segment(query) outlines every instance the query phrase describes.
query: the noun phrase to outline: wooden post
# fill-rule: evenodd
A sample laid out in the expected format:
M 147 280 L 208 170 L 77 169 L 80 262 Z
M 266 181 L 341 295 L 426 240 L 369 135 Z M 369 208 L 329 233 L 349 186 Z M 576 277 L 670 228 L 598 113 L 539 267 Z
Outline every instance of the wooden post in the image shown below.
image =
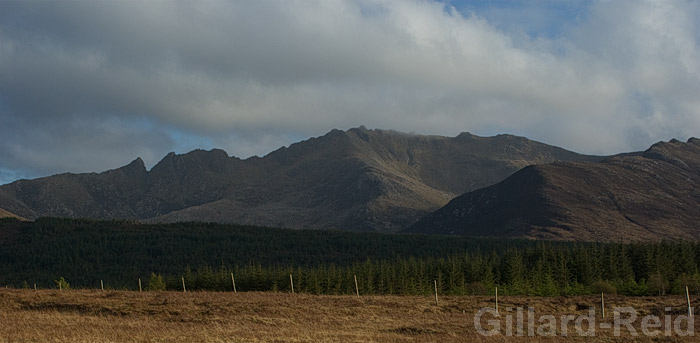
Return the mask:
M 59 290 L 62 291 L 62 283 L 61 282 L 57 283 L 59 284 Z
M 37 286 L 35 282 L 34 284 L 34 290 L 36 291 L 37 290 Z
M 604 320 L 605 316 L 605 308 L 604 293 L 601 293 L 601 309 L 602 317 Z
M 436 306 L 438 306 L 438 297 L 437 282 L 438 281 L 434 280 L 435 297 L 435 299 Z
M 687 305 L 688 315 L 689 317 L 693 317 L 693 313 L 690 301 L 689 295 L 689 291 L 687 286 L 685 286 L 686 294 Z
M 184 277 L 181 277 L 182 283 L 183 292 L 186 292 L 185 282 Z
M 354 280 L 355 284 L 356 292 L 357 297 L 359 297 L 359 290 L 358 283 L 356 275 L 354 275 Z
M 103 280 L 100 280 L 101 290 L 104 291 L 104 287 Z
M 142 285 L 141 278 L 139 278 L 138 281 L 139 288 L 139 292 L 142 292 Z
M 495 310 L 497 314 L 498 312 L 498 287 L 495 287 Z
M 291 293 L 294 294 L 294 290 L 293 279 L 291 272 L 290 274 L 290 281 L 291 289 Z
M 233 273 L 231 273 L 231 277 L 233 288 L 234 293 L 237 293 L 236 288 L 236 286 L 234 277 Z

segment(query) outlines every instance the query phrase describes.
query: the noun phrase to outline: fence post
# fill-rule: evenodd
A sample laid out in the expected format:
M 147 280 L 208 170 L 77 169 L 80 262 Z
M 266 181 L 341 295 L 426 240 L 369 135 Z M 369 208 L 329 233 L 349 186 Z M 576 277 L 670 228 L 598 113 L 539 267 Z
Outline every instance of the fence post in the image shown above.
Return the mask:
M 100 281 L 101 289 L 101 291 L 104 291 L 104 286 L 102 278 Z
M 138 281 L 139 288 L 139 292 L 142 292 L 142 285 L 141 278 L 139 278 Z
M 185 282 L 184 277 L 181 277 L 182 283 L 183 293 L 186 292 Z
M 438 295 L 437 282 L 438 281 L 434 280 L 435 297 L 435 303 L 437 307 L 438 305 Z
M 693 313 L 690 301 L 689 295 L 689 291 L 687 286 L 685 286 L 686 294 L 687 305 L 688 315 L 689 317 L 693 317 Z
M 234 277 L 233 273 L 231 273 L 231 277 L 233 288 L 234 293 L 237 293 L 236 288 L 236 286 Z
M 291 293 L 292 294 L 294 294 L 294 287 L 292 274 L 290 273 L 289 277 L 290 277 Z
M 495 290 L 495 310 L 498 315 L 498 288 L 496 285 Z
M 604 293 L 601 293 L 601 309 L 602 317 L 604 320 L 605 316 L 605 308 Z
M 356 275 L 354 275 L 354 280 L 355 284 L 356 292 L 357 297 L 361 296 L 359 294 L 359 290 L 358 283 Z

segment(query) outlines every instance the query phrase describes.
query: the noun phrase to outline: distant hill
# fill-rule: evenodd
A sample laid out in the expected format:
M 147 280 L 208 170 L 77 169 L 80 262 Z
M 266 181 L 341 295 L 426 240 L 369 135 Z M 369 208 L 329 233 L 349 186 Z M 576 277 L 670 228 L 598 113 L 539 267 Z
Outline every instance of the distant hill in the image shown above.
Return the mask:
M 581 155 L 556 147 L 514 136 L 478 137 L 465 132 L 455 137 L 429 136 L 379 130 L 371 130 L 361 127 L 346 131 L 334 130 L 325 135 L 283 147 L 263 157 L 254 157 L 244 160 L 230 156 L 222 150 L 196 150 L 183 155 L 169 154 L 148 172 L 140 158 L 121 168 L 100 173 L 64 174 L 32 180 L 22 180 L 0 187 L 0 207 L 26 218 L 46 216 L 105 219 L 136 219 L 157 222 L 192 221 L 209 221 L 295 228 L 333 228 L 349 230 L 372 230 L 393 232 L 406 227 L 425 215 L 441 207 L 457 195 L 497 183 L 525 166 L 560 161 L 594 161 L 600 157 Z
M 407 231 L 412 232 L 477 236 L 487 236 L 566 240 L 603 241 L 700 240 L 700 140 L 692 138 L 685 143 L 676 140 L 658 143 L 638 155 L 612 157 L 597 163 L 589 162 L 557 163 L 527 167 L 498 184 L 461 195 L 439 210 L 422 219 Z

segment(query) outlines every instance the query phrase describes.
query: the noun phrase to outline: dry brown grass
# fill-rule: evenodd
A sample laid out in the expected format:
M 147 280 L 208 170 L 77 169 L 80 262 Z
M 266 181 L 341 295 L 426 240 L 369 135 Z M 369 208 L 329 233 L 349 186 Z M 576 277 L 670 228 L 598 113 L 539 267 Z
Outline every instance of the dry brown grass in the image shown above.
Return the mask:
M 15 218 L 23 221 L 27 221 L 27 219 L 26 219 L 8 211 L 1 208 L 0 209 L 0 218 Z
M 694 337 L 648 337 L 644 336 L 632 337 L 623 329 L 623 337 L 614 337 L 611 330 L 598 330 L 595 337 L 579 337 L 570 325 L 570 337 L 483 337 L 476 332 L 473 319 L 479 308 L 493 306 L 490 297 L 442 297 L 438 307 L 430 297 L 388 296 L 319 296 L 278 293 L 225 293 L 195 292 L 184 293 L 170 292 L 83 291 L 23 290 L 1 289 L 0 294 L 0 342 L 470 342 L 475 341 L 498 342 L 510 341 L 527 342 L 593 341 L 612 342 L 686 342 L 699 341 Z M 535 297 L 503 297 L 500 303 L 501 309 L 533 306 L 537 314 L 585 314 L 588 306 L 598 305 L 598 297 L 543 298 Z M 608 306 L 633 306 L 642 314 L 656 313 L 663 316 L 665 306 L 673 306 L 679 313 L 683 312 L 684 301 L 683 297 L 654 297 L 642 298 L 608 297 Z

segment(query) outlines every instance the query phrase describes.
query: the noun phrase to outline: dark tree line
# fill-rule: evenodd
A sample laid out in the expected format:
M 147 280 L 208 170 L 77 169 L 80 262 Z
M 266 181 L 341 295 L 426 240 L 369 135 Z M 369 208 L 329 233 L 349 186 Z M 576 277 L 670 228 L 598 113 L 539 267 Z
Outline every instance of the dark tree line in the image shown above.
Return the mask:
M 21 222 L 9 219 L 0 220 L 0 282 L 17 287 L 37 283 L 39 287 L 54 287 L 56 278 L 65 277 L 73 288 L 97 288 L 101 279 L 108 288 L 136 289 L 138 278 L 142 278 L 147 289 L 181 290 L 183 277 L 189 290 L 232 291 L 232 272 L 239 291 L 290 291 L 289 274 L 293 275 L 295 291 L 314 294 L 355 294 L 355 275 L 361 294 L 430 294 L 433 290 L 433 280 L 437 280 L 440 293 L 454 295 L 491 294 L 495 285 L 503 295 L 573 295 L 603 292 L 631 295 L 653 295 L 683 292 L 686 284 L 694 294 L 700 294 L 700 244 L 674 242 L 623 244 L 571 243 L 516 240 L 480 239 L 457 237 L 278 229 L 206 223 L 142 224 L 125 221 L 101 221 L 43 218 L 33 222 Z
M 182 276 L 191 289 L 227 291 L 232 289 L 230 274 L 234 274 L 238 291 L 290 291 L 289 273 L 293 275 L 295 291 L 316 294 L 355 294 L 354 277 L 358 277 L 359 289 L 362 294 L 387 294 L 408 295 L 431 294 L 433 290 L 433 280 L 437 280 L 440 293 L 450 295 L 491 295 L 495 286 L 505 295 L 539 295 L 546 296 L 591 294 L 600 292 L 630 295 L 659 295 L 672 293 L 681 294 L 687 284 L 694 294 L 700 294 L 700 275 L 697 269 L 698 245 L 683 243 L 668 243 L 624 245 L 620 244 L 555 244 L 543 242 L 532 246 L 510 248 L 501 254 L 480 250 L 440 258 L 434 257 L 419 258 L 409 257 L 387 260 L 366 260 L 343 266 L 332 264 L 310 267 L 276 266 L 264 267 L 258 264 L 233 267 L 202 267 L 195 271 L 187 267 L 183 273 L 166 276 L 167 289 L 180 290 Z

